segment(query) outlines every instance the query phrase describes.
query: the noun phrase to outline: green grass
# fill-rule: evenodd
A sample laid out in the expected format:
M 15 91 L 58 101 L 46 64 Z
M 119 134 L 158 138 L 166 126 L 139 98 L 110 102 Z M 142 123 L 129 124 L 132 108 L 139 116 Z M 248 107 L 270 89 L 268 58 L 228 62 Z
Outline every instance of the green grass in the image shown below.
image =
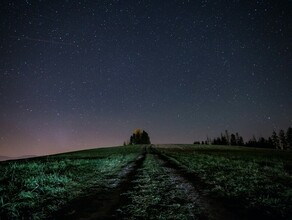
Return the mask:
M 56 211 L 61 209 L 73 199 L 89 195 L 94 191 L 111 190 L 114 186 L 113 181 L 119 181 L 121 170 L 130 162 L 136 159 L 143 150 L 143 146 L 128 146 L 88 150 L 22 160 L 0 162 L 0 219 L 44 219 L 49 217 Z M 292 152 L 262 149 L 222 146 L 178 145 L 168 145 L 166 146 L 158 146 L 158 150 L 199 177 L 205 184 L 209 193 L 215 197 L 227 198 L 248 208 L 254 208 L 271 215 L 288 219 L 292 214 Z M 120 217 L 126 216 L 133 219 L 137 218 L 160 219 L 183 219 L 190 215 L 190 210 L 194 211 L 192 203 L 187 200 L 183 190 L 178 188 L 171 179 L 171 175 L 153 154 L 148 154 L 141 169 L 139 169 L 132 188 L 125 195 L 127 201 L 119 210 Z M 195 215 L 200 215 L 200 210 L 195 210 Z
M 208 185 L 211 192 L 214 195 L 240 201 L 248 208 L 254 208 L 262 210 L 268 214 L 272 214 L 286 218 L 291 215 L 292 205 L 292 187 L 291 164 L 292 152 L 281 152 L 273 150 L 266 150 L 246 148 L 211 146 L 189 146 L 181 146 L 170 148 L 160 148 L 159 150 L 176 161 L 180 164 L 185 166 L 189 170 L 195 173 Z
M 117 177 L 123 166 L 132 161 L 141 153 L 143 147 L 131 146 L 126 147 L 120 147 L 89 150 L 63 154 L 33 159 L 5 162 L 0 163 L 0 219 L 16 219 L 23 218 L 42 219 L 48 217 L 52 213 L 56 211 L 69 201 L 77 197 L 90 193 L 90 187 L 103 189 L 109 186 L 112 179 Z

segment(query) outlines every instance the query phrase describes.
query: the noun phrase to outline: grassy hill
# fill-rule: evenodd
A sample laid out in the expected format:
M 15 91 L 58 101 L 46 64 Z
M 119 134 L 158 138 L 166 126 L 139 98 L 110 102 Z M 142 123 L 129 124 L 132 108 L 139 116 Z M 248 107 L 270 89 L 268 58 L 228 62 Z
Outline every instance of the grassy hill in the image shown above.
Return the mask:
M 139 218 L 156 219 L 167 219 L 171 218 L 188 219 L 192 217 L 208 219 L 255 219 L 261 217 L 268 219 L 286 219 L 291 216 L 292 204 L 292 152 L 252 148 L 222 146 L 192 145 L 149 145 L 147 146 L 128 146 L 93 149 L 14 161 L 4 161 L 0 163 L 0 219 L 24 218 L 41 219 L 51 218 L 62 219 L 73 219 L 82 218 L 86 219 L 101 218 L 135 219 Z

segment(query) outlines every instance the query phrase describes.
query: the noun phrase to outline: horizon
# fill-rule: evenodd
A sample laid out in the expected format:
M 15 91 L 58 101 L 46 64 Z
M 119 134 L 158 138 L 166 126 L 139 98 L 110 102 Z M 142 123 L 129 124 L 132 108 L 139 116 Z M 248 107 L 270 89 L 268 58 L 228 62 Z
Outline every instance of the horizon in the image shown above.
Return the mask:
M 27 153 L 31 151 L 26 152 L 26 154 L 13 154 L 15 155 L 7 154 L 0 154 L 0 157 L 6 157 L 14 159 L 15 158 L 17 159 L 23 157 L 29 156 L 35 157 L 44 156 L 48 156 L 52 155 L 78 151 L 88 150 L 102 148 L 118 147 L 123 146 L 123 142 L 129 140 L 129 138 L 118 144 L 109 145 L 89 146 L 80 146 L 79 148 L 71 147 L 73 146 L 68 146 L 64 148 L 56 148 L 59 150 L 44 152 L 46 153 L 37 154 L 37 150 L 35 154 L 31 153 L 33 154 Z M 206 141 L 207 137 L 211 139 L 213 141 L 215 138 L 220 137 L 221 134 L 224 134 L 223 130 L 222 132 L 221 132 L 217 136 L 211 137 L 207 135 L 205 139 L 204 140 L 194 140 L 190 142 L 184 142 L 186 143 L 180 142 L 152 142 L 151 137 L 150 135 L 151 145 L 194 145 L 193 143 L 194 141 L 198 141 L 201 143 L 202 141 Z M 245 144 L 254 137 L 258 140 L 258 139 L 263 137 L 263 138 L 267 139 L 272 136 L 271 135 L 265 136 L 260 135 L 256 136 L 257 135 L 252 135 L 250 138 L 246 139 L 243 137 L 244 144 Z M 230 135 L 231 133 L 235 134 L 237 132 L 228 131 Z M 280 131 L 276 131 L 277 133 Z M 239 135 L 241 136 L 240 132 Z M 225 145 L 228 146 L 230 145 Z

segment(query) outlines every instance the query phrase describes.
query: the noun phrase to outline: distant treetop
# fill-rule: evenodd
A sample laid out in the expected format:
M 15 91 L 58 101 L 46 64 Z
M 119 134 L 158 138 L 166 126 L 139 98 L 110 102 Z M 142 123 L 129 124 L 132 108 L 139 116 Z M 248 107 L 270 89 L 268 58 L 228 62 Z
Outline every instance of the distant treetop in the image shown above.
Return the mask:
M 144 144 L 151 144 L 150 139 L 150 138 L 147 132 L 138 128 L 139 129 L 135 129 L 131 137 L 130 138 L 129 144 L 131 145 Z
M 133 134 L 137 135 L 141 135 L 142 132 L 141 129 L 137 128 L 139 129 L 135 129 L 133 133 Z

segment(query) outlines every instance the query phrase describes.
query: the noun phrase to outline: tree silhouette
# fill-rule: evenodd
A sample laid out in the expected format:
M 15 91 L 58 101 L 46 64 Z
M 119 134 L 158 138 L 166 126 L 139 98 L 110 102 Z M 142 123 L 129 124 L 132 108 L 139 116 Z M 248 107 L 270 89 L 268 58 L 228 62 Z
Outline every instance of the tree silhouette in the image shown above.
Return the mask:
M 140 129 L 136 129 L 130 138 L 130 143 L 129 143 L 130 145 L 147 144 L 151 144 L 150 139 L 150 138 L 147 132 L 143 130 L 143 131 Z
M 230 137 L 230 144 L 234 146 L 235 145 L 237 145 L 236 136 L 232 133 Z
M 287 130 L 286 134 L 287 148 L 291 150 L 292 148 L 292 127 L 289 127 Z
M 143 130 L 141 137 L 141 144 L 151 144 L 150 139 L 150 138 L 147 132 Z
M 272 148 L 276 149 L 287 150 L 291 149 L 292 151 L 292 127 L 289 127 L 286 132 L 284 130 L 280 130 L 278 134 L 276 131 L 273 131 L 272 136 L 271 136 L 267 138 L 262 137 L 256 138 L 253 134 L 253 136 L 248 142 L 244 143 L 244 141 L 242 137 L 237 133 L 233 133 L 229 134 L 229 133 L 226 129 L 224 135 L 223 133 L 218 137 L 213 139 L 211 143 L 211 144 L 216 145 L 233 145 L 250 147 L 267 148 Z
M 243 146 L 244 144 L 244 142 L 242 136 L 241 137 L 237 131 L 236 134 L 236 144 L 239 146 Z
M 237 133 L 235 134 L 232 133 L 231 136 L 227 130 L 225 130 L 225 134 L 221 133 L 220 137 L 215 138 L 211 141 L 212 140 L 207 137 L 207 139 L 206 143 L 216 145 L 234 145 L 243 146 L 244 144 L 243 138 Z
M 287 147 L 286 137 L 285 134 L 284 130 L 281 129 L 279 132 L 279 136 L 280 148 L 282 149 L 286 149 Z
M 280 144 L 278 136 L 276 132 L 274 130 L 271 138 L 273 143 L 273 144 L 276 149 L 280 149 Z
M 221 145 L 228 145 L 229 144 L 228 141 L 228 137 L 224 136 L 221 132 Z M 227 132 L 226 131 L 226 133 L 227 133 Z
M 225 133 L 226 145 L 230 145 L 231 144 L 230 141 L 230 136 L 228 130 L 225 130 Z

